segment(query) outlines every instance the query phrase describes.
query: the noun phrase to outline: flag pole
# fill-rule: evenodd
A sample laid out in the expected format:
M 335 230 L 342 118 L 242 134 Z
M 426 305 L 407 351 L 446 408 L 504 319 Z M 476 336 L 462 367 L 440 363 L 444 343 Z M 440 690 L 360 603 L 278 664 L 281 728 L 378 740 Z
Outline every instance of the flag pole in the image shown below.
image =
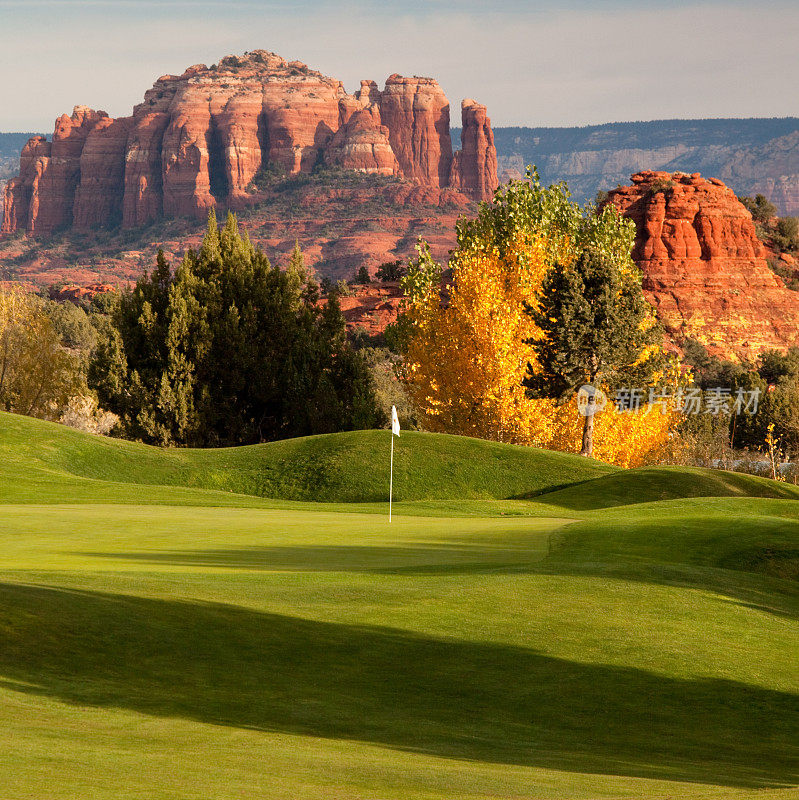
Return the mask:
M 390 479 L 389 513 L 389 523 L 391 523 L 392 515 L 393 486 L 393 464 L 394 442 L 394 434 L 392 430 L 391 439 L 391 456 Z
M 396 407 L 392 405 L 391 412 L 391 457 L 390 478 L 389 501 L 389 523 L 391 523 L 392 515 L 393 489 L 393 467 L 394 445 L 394 437 L 400 435 L 400 425 Z

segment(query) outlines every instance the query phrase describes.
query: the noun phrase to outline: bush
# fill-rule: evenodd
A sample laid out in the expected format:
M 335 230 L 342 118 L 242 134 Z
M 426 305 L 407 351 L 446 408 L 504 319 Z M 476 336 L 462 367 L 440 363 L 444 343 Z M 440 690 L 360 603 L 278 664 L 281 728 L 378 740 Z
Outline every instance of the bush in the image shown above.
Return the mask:
M 664 178 L 660 178 L 653 182 L 653 183 L 648 192 L 653 196 L 661 193 L 668 194 L 672 191 L 675 185 L 673 180 Z
M 115 414 L 99 408 L 96 398 L 89 396 L 75 396 L 70 399 L 59 420 L 63 424 L 80 431 L 100 435 L 108 435 L 118 423 L 119 417 Z
M 272 188 L 287 178 L 287 173 L 284 167 L 278 163 L 270 162 L 262 167 L 257 171 L 248 188 L 251 191 L 255 190 L 262 191 Z
M 396 260 L 381 264 L 376 271 L 376 277 L 383 282 L 396 282 L 401 280 L 407 274 L 407 269 L 401 260 Z
M 749 210 L 755 222 L 766 223 L 774 217 L 777 213 L 777 209 L 773 204 L 769 202 L 765 196 L 761 194 L 757 194 L 754 198 L 746 196 L 742 196 L 737 199 Z
M 350 296 L 352 292 L 351 288 L 348 282 L 344 279 L 341 279 L 336 282 L 335 287 L 335 294 L 342 296 Z
M 390 351 L 387 347 L 377 347 L 365 347 L 359 351 L 363 357 L 370 371 L 378 404 L 390 421 L 391 405 L 396 407 L 402 430 L 421 430 L 418 416 L 403 385 L 397 376 L 397 370 L 401 362 L 401 357 Z
M 367 285 L 371 284 L 371 278 L 368 271 L 367 267 L 362 265 L 356 272 L 353 281 L 354 284 Z
M 40 299 L 39 304 L 42 310 L 49 318 L 54 328 L 60 337 L 62 345 L 70 349 L 87 351 L 92 349 L 96 343 L 96 332 L 87 313 L 80 307 L 71 302 L 59 302 L 46 299 Z
M 71 397 L 86 390 L 83 360 L 77 355 L 65 349 L 60 335 L 47 313 L 43 310 L 40 299 L 24 295 L 17 291 L 0 291 L 0 409 L 46 419 L 56 419 Z
M 784 281 L 787 288 L 794 291 L 799 291 L 799 281 L 794 276 L 794 271 L 777 259 L 770 258 L 766 260 L 769 268 L 779 277 Z
M 772 241 L 777 248 L 783 252 L 799 250 L 799 220 L 795 217 L 784 217 L 777 220 L 775 229 L 771 236 Z
M 200 250 L 189 249 L 174 273 L 160 251 L 154 271 L 140 279 L 135 288 L 121 295 L 93 355 L 88 377 L 102 405 L 120 416 L 119 429 L 128 437 L 160 445 L 227 446 L 323 433 L 379 427 L 385 422 L 375 401 L 371 377 L 360 355 L 353 351 L 346 339 L 344 320 L 335 294 L 321 307 L 316 283 L 309 279 L 297 246 L 286 271 L 273 267 L 264 254 L 240 234 L 233 214 L 220 230 L 213 211 Z

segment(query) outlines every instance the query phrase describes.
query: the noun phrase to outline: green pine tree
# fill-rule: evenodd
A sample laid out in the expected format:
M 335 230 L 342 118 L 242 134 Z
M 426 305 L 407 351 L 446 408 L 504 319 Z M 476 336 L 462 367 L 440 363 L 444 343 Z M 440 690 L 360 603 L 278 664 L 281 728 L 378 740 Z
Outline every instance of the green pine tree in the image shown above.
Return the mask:
M 105 407 L 118 413 L 126 435 L 152 443 L 200 446 L 231 445 L 361 427 L 378 427 L 382 422 L 367 367 L 347 343 L 341 310 L 335 300 L 320 308 L 318 286 L 309 279 L 298 243 L 285 272 L 272 267 L 267 257 L 239 232 L 236 217 L 230 213 L 221 229 L 212 211 L 200 249 L 188 251 L 174 273 L 160 252 L 154 270 L 122 297 L 93 361 L 90 378 Z
M 534 374 L 531 368 L 525 383 L 532 396 L 554 398 L 565 403 L 584 384 L 605 390 L 618 386 L 621 380 L 634 387 L 648 385 L 663 366 L 662 331 L 655 323 L 653 312 L 642 293 L 640 272 L 632 261 L 592 245 L 585 249 L 574 263 L 554 267 L 545 278 L 538 308 L 529 310 L 543 335 L 541 339 L 531 341 L 540 367 Z M 594 415 L 589 412 L 584 419 L 581 455 L 592 455 Z

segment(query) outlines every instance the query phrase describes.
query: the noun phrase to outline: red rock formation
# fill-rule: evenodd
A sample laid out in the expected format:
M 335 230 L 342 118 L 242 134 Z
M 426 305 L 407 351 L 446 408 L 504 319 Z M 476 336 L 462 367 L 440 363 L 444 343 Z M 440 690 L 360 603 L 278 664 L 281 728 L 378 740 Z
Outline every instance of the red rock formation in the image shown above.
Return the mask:
M 2 233 L 12 233 L 17 230 L 34 230 L 33 222 L 39 203 L 39 182 L 49 162 L 51 146 L 44 137 L 39 136 L 30 139 L 22 150 L 20 158 L 20 175 L 8 181 L 4 189 L 4 217 Z
M 30 139 L 23 149 L 20 158 L 20 175 L 6 183 L 4 194 L 4 202 L 5 212 L 2 233 L 12 233 L 17 230 L 27 230 L 31 232 L 38 232 L 37 220 L 39 207 L 39 190 L 42 177 L 49 165 L 52 145 L 42 135 Z
M 81 179 L 75 193 L 73 221 L 76 228 L 86 230 L 121 220 L 124 189 L 125 155 L 131 122 L 131 118 L 112 119 L 105 116 L 88 135 L 82 150 L 79 163 Z
M 499 182 L 497 175 L 497 157 L 493 134 L 486 107 L 471 99 L 465 99 L 462 103 L 462 117 L 461 150 L 456 153 L 452 165 L 450 185 L 459 188 L 476 200 L 490 200 Z
M 357 170 L 373 174 L 394 176 L 400 174 L 399 164 L 390 144 L 388 128 L 380 123 L 380 114 L 376 106 L 368 109 L 360 109 L 351 114 L 346 122 L 337 132 L 326 149 L 325 161 L 328 165 Z
M 4 214 L 0 234 L 10 234 L 18 230 L 25 230 L 27 226 L 27 217 L 23 210 L 27 208 L 28 202 L 22 177 L 18 177 L 7 181 L 3 187 L 3 198 Z
M 49 291 L 49 299 L 62 302 L 68 301 L 77 303 L 83 300 L 89 300 L 98 295 L 117 291 L 118 288 L 109 284 L 98 283 L 82 286 L 71 284 L 63 286 L 58 289 L 53 289 Z
M 92 110 L 84 106 L 76 106 L 71 117 L 63 114 L 57 121 L 51 145 L 49 162 L 44 169 L 39 181 L 38 192 L 39 205 L 31 220 L 35 231 L 46 234 L 72 223 L 74 197 L 80 178 L 80 159 L 87 138 L 97 125 L 109 118 L 105 112 Z
M 449 102 L 437 82 L 429 78 L 409 78 L 394 74 L 387 79 L 385 88 L 380 95 L 380 111 L 382 123 L 388 127 L 390 144 L 396 155 L 404 176 L 418 179 L 422 182 L 434 186 L 447 186 L 453 157 L 449 128 Z
M 789 290 L 767 265 L 763 246 L 757 236 L 751 216 L 732 191 L 717 179 L 704 179 L 698 173 L 690 174 L 646 171 L 632 175 L 633 185 L 610 191 L 608 199 L 622 214 L 635 222 L 637 231 L 633 255 L 644 274 L 644 289 L 671 337 L 678 343 L 690 337 L 699 340 L 713 352 L 723 356 L 752 357 L 766 349 L 799 345 L 799 293 Z
M 464 149 L 454 173 L 449 124 L 449 103 L 435 80 L 391 75 L 381 93 L 374 82 L 364 81 L 355 96 L 347 95 L 340 81 L 260 49 L 242 57 L 228 56 L 215 66 L 194 65 L 179 76 L 167 75 L 159 78 L 130 117 L 112 120 L 104 113 L 77 106 L 71 118 L 64 116 L 58 119 L 51 145 L 40 139 L 31 141 L 22 157 L 20 175 L 5 187 L 3 232 L 51 233 L 56 227 L 71 224 L 83 229 L 115 224 L 120 218 L 124 227 L 136 227 L 163 216 L 204 216 L 213 207 L 239 208 L 259 200 L 252 181 L 265 166 L 291 173 L 312 170 L 319 162 L 413 181 L 428 190 L 460 189 L 471 198 L 486 198 L 496 185 L 496 153 L 485 108 L 471 101 L 463 105 Z
M 362 331 L 371 336 L 383 333 L 388 325 L 396 321 L 403 295 L 398 283 L 374 283 L 368 285 L 351 287 L 351 293 L 338 298 L 347 328 L 350 332 Z
M 31 202 L 35 195 L 38 208 L 39 179 L 50 157 L 50 143 L 42 136 L 35 136 L 23 147 L 19 159 L 19 175 L 9 181 L 3 188 L 3 233 L 12 233 L 17 230 L 26 230 L 30 227 L 29 222 Z
M 155 87 L 146 93 L 144 103 L 134 108 L 132 127 L 128 140 L 125 158 L 125 177 L 123 201 L 123 227 L 139 227 L 163 215 L 163 186 L 161 166 L 161 142 L 170 118 L 167 109 L 174 94 L 174 86 L 171 92 L 161 92 L 157 82 Z

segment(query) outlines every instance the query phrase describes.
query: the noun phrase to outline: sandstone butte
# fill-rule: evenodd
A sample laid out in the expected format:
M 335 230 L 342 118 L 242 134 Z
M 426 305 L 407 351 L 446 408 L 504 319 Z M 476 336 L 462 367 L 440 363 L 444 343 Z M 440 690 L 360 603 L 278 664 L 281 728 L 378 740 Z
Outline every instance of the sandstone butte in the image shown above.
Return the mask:
M 257 50 L 240 57 L 228 56 L 212 67 L 192 65 L 181 76 L 165 75 L 158 79 L 129 117 L 115 119 L 81 105 L 57 120 L 51 142 L 36 136 L 22 150 L 19 176 L 9 181 L 4 190 L 3 234 L 25 231 L 31 235 L 46 235 L 68 225 L 82 231 L 121 223 L 124 228 L 138 227 L 163 217 L 204 217 L 210 208 L 240 209 L 254 201 L 253 179 L 266 167 L 290 174 L 310 171 L 319 164 L 402 178 L 427 191 L 433 202 L 442 191 L 458 192 L 469 200 L 487 200 L 497 185 L 497 156 L 486 108 L 470 99 L 462 103 L 462 149 L 454 154 L 450 136 L 450 104 L 435 79 L 390 75 L 381 91 L 373 81 L 363 81 L 353 96 L 347 93 L 340 81 L 267 51 Z
M 698 173 L 691 174 L 645 171 L 632 175 L 632 185 L 611 190 L 607 201 L 637 225 L 633 257 L 642 270 L 644 290 L 671 339 L 678 345 L 690 337 L 701 342 L 714 354 L 749 359 L 768 349 L 799 345 L 799 292 L 792 291 L 768 266 L 766 250 L 756 234 L 751 215 L 729 188 L 716 178 L 705 179 Z

